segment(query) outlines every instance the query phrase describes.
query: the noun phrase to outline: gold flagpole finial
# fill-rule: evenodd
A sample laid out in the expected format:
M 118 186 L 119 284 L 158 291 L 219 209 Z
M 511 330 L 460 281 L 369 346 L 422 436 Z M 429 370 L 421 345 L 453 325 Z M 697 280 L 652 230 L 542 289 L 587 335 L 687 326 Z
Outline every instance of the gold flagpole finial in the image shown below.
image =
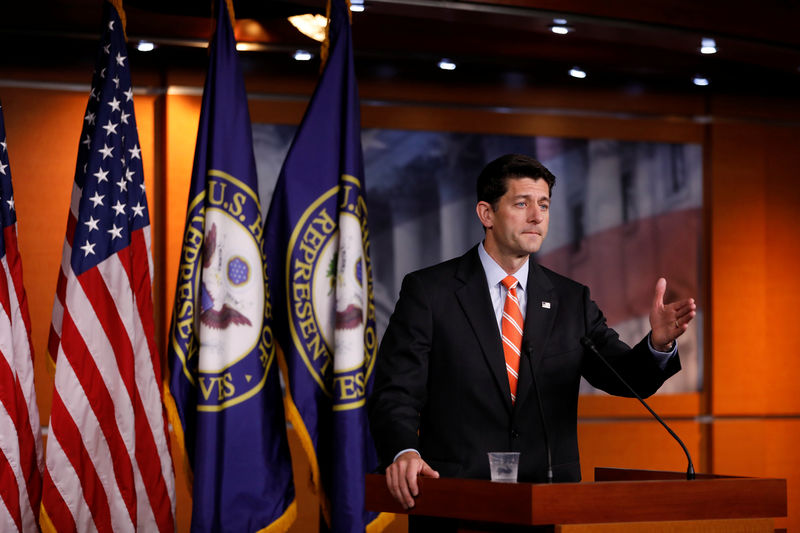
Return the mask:
M 231 22 L 231 27 L 235 30 L 236 21 L 235 18 L 235 13 L 234 9 L 233 2 L 232 0 L 226 0 L 226 3 L 230 20 Z

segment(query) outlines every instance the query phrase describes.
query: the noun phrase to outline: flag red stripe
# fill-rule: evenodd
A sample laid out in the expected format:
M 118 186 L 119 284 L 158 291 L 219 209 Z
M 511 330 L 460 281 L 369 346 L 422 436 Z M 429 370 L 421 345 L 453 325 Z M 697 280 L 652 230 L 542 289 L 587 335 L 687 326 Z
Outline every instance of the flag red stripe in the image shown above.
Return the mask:
M 114 403 L 93 358 L 69 312 L 65 310 L 63 319 L 62 342 L 63 352 L 79 381 L 104 435 L 113 460 L 115 478 L 132 523 L 136 524 L 136 498 L 132 464 L 125 444 L 116 422 Z M 55 414 L 51 414 L 51 426 L 56 418 Z M 73 456 L 67 453 L 70 458 Z
M 57 439 L 65 455 L 80 478 L 84 499 L 91 513 L 97 531 L 113 531 L 111 522 L 108 498 L 92 462 L 90 455 L 84 445 L 80 431 L 65 406 L 57 389 L 53 395 L 53 401 L 51 411 L 51 438 Z M 57 530 L 61 531 L 61 524 L 54 522 Z M 47 493 L 57 492 L 59 490 L 55 487 Z M 116 466 L 118 457 L 114 454 L 114 463 Z M 48 509 L 51 520 L 57 518 L 52 515 Z
M 31 354 L 31 359 L 33 362 L 33 345 L 31 341 L 31 324 L 26 295 L 24 288 L 21 261 L 18 249 L 16 226 L 8 226 L 5 232 L 6 254 L 7 261 L 12 280 L 12 284 L 15 289 L 17 300 L 25 327 Z
M 32 510 L 38 508 L 41 496 L 41 474 L 38 467 L 36 445 L 29 410 L 28 401 L 22 389 L 19 378 L 16 374 L 15 369 L 10 366 L 6 357 L 2 357 L 0 372 L 2 376 L 2 400 L 8 414 L 12 420 L 16 429 L 19 452 L 18 460 Z M 0 299 L 7 310 L 11 308 L 10 295 L 5 268 L 0 261 Z M 11 324 L 11 313 L 7 313 L 9 320 L 13 342 L 13 324 Z M 13 362 L 15 354 L 11 353 L 11 359 Z M 24 316 L 26 312 L 21 310 Z
M 4 453 L 0 453 L 0 497 L 3 501 L 19 531 L 22 531 L 22 526 L 21 513 L 19 501 L 19 492 L 15 475 Z
M 136 251 L 133 256 L 135 259 L 134 270 L 137 274 L 134 278 L 143 280 L 135 284 L 134 290 L 144 331 L 148 344 L 156 382 L 159 386 L 161 400 L 164 435 L 167 448 L 171 459 L 171 440 L 169 434 L 167 413 L 163 401 L 163 392 L 160 385 L 163 381 L 163 376 L 161 364 L 161 360 L 155 340 L 155 328 L 153 314 L 152 290 L 149 258 L 150 252 L 144 232 L 150 232 L 150 225 L 136 232 L 132 236 L 132 245 Z M 147 255 L 141 252 L 142 249 L 147 251 Z
M 53 482 L 49 470 L 45 469 L 44 475 L 42 505 L 52 523 L 56 525 L 59 533 L 77 533 L 77 527 L 73 516 Z
M 54 306 L 53 317 L 51 324 L 48 341 L 48 350 L 50 357 L 55 364 L 58 353 L 58 347 L 60 343 L 60 328 L 57 329 L 55 325 L 57 313 L 63 315 L 63 310 L 65 306 L 67 277 L 62 264 L 59 269 L 55 299 L 58 303 L 58 307 Z M 66 237 L 63 248 L 62 263 L 65 257 L 69 257 L 70 243 L 74 235 L 76 220 L 74 215 L 70 213 L 67 224 Z M 58 323 L 62 320 L 59 316 Z
M 129 400 L 133 401 L 133 389 L 135 385 L 134 364 L 134 354 L 129 335 L 110 290 L 97 267 L 84 271 L 77 279 L 92 307 L 105 336 L 114 346 L 113 352 L 122 381 L 128 393 Z
M 148 499 L 160 531 L 165 533 L 174 530 L 174 525 L 172 513 L 172 506 L 164 476 L 163 478 L 157 447 L 150 426 L 141 406 L 141 401 L 137 388 L 136 393 L 136 404 L 140 407 L 135 418 L 137 436 L 135 456 L 142 477 L 147 490 Z
M 158 449 L 141 400 L 138 386 L 135 390 L 136 422 L 137 433 L 142 439 L 137 440 L 136 458 L 144 483 L 149 488 L 148 497 L 160 532 L 174 531 L 174 521 L 168 487 L 160 463 Z M 149 253 L 142 231 L 149 231 L 149 226 L 135 232 L 131 236 L 131 245 L 117 254 L 128 272 L 144 334 L 147 343 L 156 384 L 160 384 L 162 380 L 160 368 L 160 361 L 155 343 L 154 324 L 152 312 L 152 293 L 148 257 Z M 167 430 L 166 418 L 160 386 L 158 395 L 162 400 L 161 419 L 168 450 L 169 438 Z

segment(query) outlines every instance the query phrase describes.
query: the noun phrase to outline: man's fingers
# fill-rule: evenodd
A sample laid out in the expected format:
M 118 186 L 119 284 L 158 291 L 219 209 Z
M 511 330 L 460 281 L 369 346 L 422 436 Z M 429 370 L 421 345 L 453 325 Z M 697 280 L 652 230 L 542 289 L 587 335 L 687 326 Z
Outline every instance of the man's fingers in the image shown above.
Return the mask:
M 663 277 L 658 279 L 656 285 L 654 294 L 653 305 L 656 309 L 664 305 L 664 297 L 666 290 L 666 281 Z
M 430 477 L 437 478 L 439 477 L 439 473 L 431 468 L 427 463 L 423 462 L 422 469 L 420 470 L 420 474 L 424 476 Z

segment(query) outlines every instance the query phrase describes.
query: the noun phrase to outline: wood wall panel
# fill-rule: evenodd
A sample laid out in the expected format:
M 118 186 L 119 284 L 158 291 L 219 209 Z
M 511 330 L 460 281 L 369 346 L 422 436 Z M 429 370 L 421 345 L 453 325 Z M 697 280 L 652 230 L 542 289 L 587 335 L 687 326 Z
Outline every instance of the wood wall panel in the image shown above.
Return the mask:
M 796 391 L 796 376 L 800 369 L 800 359 L 796 357 L 792 332 L 796 330 L 796 302 L 800 292 L 797 274 L 800 269 L 800 235 L 795 214 L 800 196 L 797 180 L 800 157 L 800 128 L 758 124 L 715 124 L 711 133 L 712 233 L 711 237 L 712 289 L 712 411 L 716 415 L 755 414 L 800 414 L 800 396 Z
M 712 457 L 715 473 L 746 476 L 787 478 L 788 519 L 776 519 L 776 528 L 786 528 L 790 531 L 800 531 L 800 455 L 797 451 L 800 447 L 800 419 L 741 419 L 719 420 L 714 423 L 712 431 Z
M 581 472 L 584 481 L 593 481 L 595 467 L 633 468 L 640 469 L 686 471 L 687 461 L 680 446 L 656 420 L 622 421 L 618 420 L 592 421 L 583 420 L 578 423 L 579 446 L 581 457 Z M 683 441 L 692 457 L 696 472 L 705 472 L 705 465 L 700 464 L 702 440 L 700 423 L 692 420 L 666 420 L 670 426 Z

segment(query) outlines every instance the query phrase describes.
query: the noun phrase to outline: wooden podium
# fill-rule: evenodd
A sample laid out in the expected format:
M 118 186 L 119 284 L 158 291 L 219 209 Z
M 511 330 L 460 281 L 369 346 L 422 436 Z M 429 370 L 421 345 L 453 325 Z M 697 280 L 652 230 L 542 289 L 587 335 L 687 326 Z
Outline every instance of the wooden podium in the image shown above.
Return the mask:
M 366 506 L 367 510 L 459 519 L 460 531 L 493 531 L 511 526 L 550 526 L 555 532 L 637 532 L 641 531 L 702 532 L 724 531 L 729 532 L 774 531 L 773 518 L 787 516 L 786 480 L 736 477 L 698 474 L 697 480 L 687 481 L 684 473 L 598 468 L 595 472 L 596 482 L 544 484 L 516 483 L 506 484 L 480 480 L 448 478 L 420 478 L 420 493 L 414 509 L 406 512 L 388 493 L 383 475 L 371 474 L 366 476 Z

